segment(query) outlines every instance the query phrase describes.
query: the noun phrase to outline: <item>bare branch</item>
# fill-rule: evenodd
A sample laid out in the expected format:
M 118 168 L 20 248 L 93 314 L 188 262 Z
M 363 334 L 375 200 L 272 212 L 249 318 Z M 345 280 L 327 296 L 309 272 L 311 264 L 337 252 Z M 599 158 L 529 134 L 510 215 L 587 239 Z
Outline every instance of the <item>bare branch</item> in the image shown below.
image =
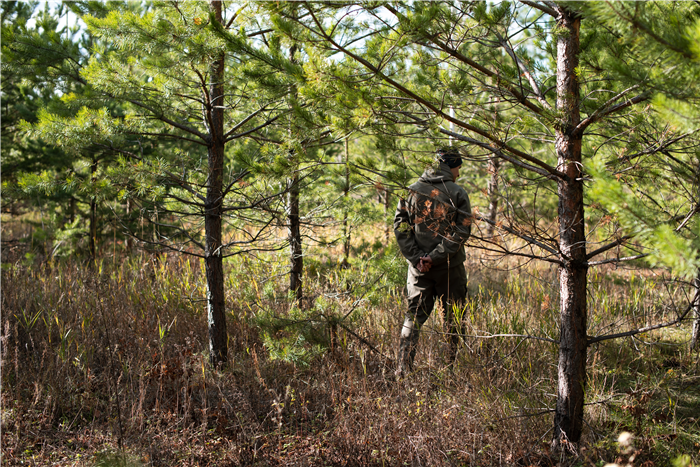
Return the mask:
M 528 80 L 530 84 L 538 102 L 545 108 L 548 110 L 552 110 L 551 106 L 542 93 L 536 80 L 530 71 L 525 65 L 517 56 L 515 52 L 509 44 L 507 40 L 498 35 L 497 35 L 503 47 L 511 57 Z
M 519 334 L 490 334 L 488 335 L 464 335 L 467 337 L 482 339 L 505 338 L 521 338 L 537 340 L 557 344 L 559 344 L 560 341 L 549 338 L 529 335 Z
M 504 255 L 505 256 L 514 256 L 518 257 L 527 258 L 533 260 L 543 261 L 561 266 L 563 266 L 563 262 L 558 259 L 553 258 L 545 257 L 539 255 L 524 253 L 510 250 L 506 248 L 501 248 L 499 249 L 486 247 L 486 246 L 481 245 L 477 248 L 482 251 L 490 252 Z M 479 237 L 473 236 L 482 241 L 486 241 L 486 239 Z
M 229 135 L 225 141 L 227 142 L 252 134 L 265 127 L 268 126 L 280 118 L 281 115 L 278 115 L 251 129 L 238 134 L 231 134 L 234 129 L 233 129 L 226 134 Z M 238 128 L 239 126 L 235 127 Z
M 607 340 L 615 339 L 623 337 L 631 337 L 641 333 L 647 332 L 680 324 L 697 303 L 698 299 L 700 296 L 700 289 L 696 289 L 695 295 L 688 305 L 684 312 L 675 320 L 632 330 L 625 332 L 593 337 L 588 340 L 588 345 Z
M 534 245 L 535 245 L 552 254 L 558 256 L 559 252 L 553 248 L 544 244 L 525 234 L 517 231 L 515 229 L 505 226 L 501 225 L 497 222 L 491 220 L 481 215 L 477 214 L 472 216 L 477 220 L 482 221 L 494 226 L 498 229 L 504 230 L 505 231 Z M 558 265 L 562 263 L 557 261 Z M 538 259 L 545 259 L 543 258 L 535 258 Z
M 586 258 L 587 260 L 592 258 L 611 249 L 616 247 L 633 238 L 632 236 L 628 235 L 629 236 L 624 236 L 620 238 L 615 241 L 601 247 L 587 254 Z
M 613 263 L 618 263 L 622 262 L 631 261 L 649 256 L 649 254 L 642 254 L 633 256 L 620 258 L 613 258 L 599 261 L 591 262 L 587 262 L 587 266 L 594 266 Z
M 543 12 L 551 16 L 556 19 L 560 16 L 558 12 L 552 8 L 548 6 L 538 3 L 534 1 L 526 0 L 518 0 L 524 4 L 530 6 Z

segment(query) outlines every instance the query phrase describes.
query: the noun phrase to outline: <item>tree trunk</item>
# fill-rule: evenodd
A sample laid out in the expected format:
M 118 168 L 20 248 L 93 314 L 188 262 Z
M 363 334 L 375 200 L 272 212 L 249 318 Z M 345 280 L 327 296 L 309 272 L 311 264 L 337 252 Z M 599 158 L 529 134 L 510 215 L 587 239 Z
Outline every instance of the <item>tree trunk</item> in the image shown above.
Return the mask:
M 295 170 L 293 174 L 287 181 L 287 188 L 288 192 L 287 201 L 288 239 L 290 247 L 290 291 L 293 291 L 295 298 L 300 305 L 303 297 L 303 286 L 302 282 L 303 268 L 303 258 L 299 208 L 300 189 L 299 188 L 299 172 Z M 295 62 L 296 45 L 292 45 L 289 53 L 291 62 Z M 290 117 L 290 142 L 292 139 L 292 122 Z M 290 91 L 296 99 L 296 86 Z M 293 151 L 290 151 L 290 158 L 294 156 Z
M 693 305 L 693 317 L 691 334 L 690 347 L 689 349 L 691 352 L 697 348 L 700 341 L 700 296 L 697 295 L 700 294 L 700 270 L 697 276 L 693 281 L 693 285 L 696 289 L 695 302 Z M 700 164 L 696 169 L 696 184 L 697 190 L 696 195 L 698 198 L 696 204 L 700 205 Z
M 221 249 L 222 243 L 223 183 L 225 141 L 224 134 L 224 53 L 222 52 L 213 61 L 210 67 L 209 100 L 206 111 L 209 115 L 210 129 L 208 153 L 208 183 L 205 204 L 205 268 L 207 283 L 207 304 L 209 335 L 210 364 L 214 367 L 223 366 L 227 360 L 227 340 L 224 287 L 223 257 Z M 222 23 L 222 4 L 218 1 L 210 0 L 210 8 L 218 22 Z
M 133 237 L 130 233 L 126 235 L 126 240 L 125 244 L 126 252 L 127 255 L 130 255 L 133 249 L 134 244 L 133 241 Z M 127 198 L 126 203 L 126 218 L 128 219 L 130 218 L 131 210 L 131 200 Z
M 554 425 L 553 446 L 563 448 L 568 443 L 579 443 L 582 432 L 586 377 L 587 329 L 587 269 L 583 189 L 581 166 L 581 136 L 573 131 L 580 121 L 580 105 L 579 86 L 576 70 L 578 64 L 580 19 L 564 8 L 558 22 L 560 32 L 557 39 L 557 110 L 560 114 L 560 120 L 557 125 L 555 142 L 559 169 L 567 175 L 567 179 L 558 181 L 558 205 L 560 244 L 560 259 L 564 265 L 559 270 L 560 286 L 560 315 L 561 322 L 558 370 L 558 389 Z
M 493 155 L 489 157 L 488 164 L 489 179 L 487 188 L 489 203 L 488 218 L 490 222 L 487 225 L 486 238 L 493 238 L 495 230 L 495 225 L 497 218 L 499 202 L 499 187 L 498 180 L 500 164 L 500 160 L 497 156 Z
M 287 214 L 288 218 L 288 239 L 290 247 L 290 290 L 294 292 L 295 299 L 300 302 L 303 296 L 302 278 L 303 270 L 303 264 L 302 243 L 300 229 L 299 202 L 300 191 L 299 190 L 299 178 L 296 172 L 288 181 L 288 210 Z
M 75 221 L 76 211 L 76 200 L 72 195 L 70 199 L 69 210 L 69 221 L 71 224 Z
M 345 160 L 345 177 L 343 191 L 343 198 L 345 203 L 343 217 L 343 255 L 342 266 L 346 268 L 349 266 L 350 243 L 351 239 L 348 223 L 348 208 L 347 203 L 348 203 L 350 183 L 349 176 L 349 141 L 346 137 L 344 144 L 345 154 L 344 152 Z
M 93 262 L 96 260 L 96 248 L 97 226 L 97 198 L 93 196 L 90 203 L 89 239 L 89 245 L 90 257 Z M 93 184 L 96 183 L 97 161 L 93 159 L 91 166 L 91 180 Z
M 697 298 L 693 306 L 693 318 L 691 336 L 690 347 L 690 351 L 695 350 L 700 342 L 700 298 Z M 696 295 L 697 293 L 697 289 L 700 289 L 700 274 L 695 280 L 694 278 L 693 284 L 696 289 Z
M 391 240 L 391 235 L 393 231 L 393 223 L 386 220 L 389 219 L 389 214 L 392 213 L 391 200 L 391 192 L 388 187 L 384 186 L 384 214 L 385 230 L 384 234 L 385 238 L 385 245 L 388 245 Z
M 97 202 L 96 197 L 92 197 L 90 204 L 90 210 L 89 233 L 89 247 L 90 257 L 93 262 L 96 258 L 96 247 L 97 225 Z

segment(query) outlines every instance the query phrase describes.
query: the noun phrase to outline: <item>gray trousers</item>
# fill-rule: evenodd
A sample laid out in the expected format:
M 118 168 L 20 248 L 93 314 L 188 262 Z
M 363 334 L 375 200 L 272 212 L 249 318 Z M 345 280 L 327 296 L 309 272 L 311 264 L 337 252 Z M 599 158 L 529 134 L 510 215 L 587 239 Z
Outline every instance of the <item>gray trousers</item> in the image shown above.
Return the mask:
M 465 304 L 467 293 L 467 279 L 465 267 L 462 263 L 457 266 L 432 270 L 426 273 L 421 273 L 413 267 L 409 267 L 407 282 L 408 311 L 405 316 L 401 334 L 400 357 L 400 366 L 407 369 L 412 366 L 421 327 L 431 314 L 436 300 L 441 300 L 443 306 L 445 322 L 448 328 L 450 347 L 448 358 L 450 363 L 454 360 L 459 342 L 458 330 L 453 311 L 453 305 L 457 305 L 461 309 Z

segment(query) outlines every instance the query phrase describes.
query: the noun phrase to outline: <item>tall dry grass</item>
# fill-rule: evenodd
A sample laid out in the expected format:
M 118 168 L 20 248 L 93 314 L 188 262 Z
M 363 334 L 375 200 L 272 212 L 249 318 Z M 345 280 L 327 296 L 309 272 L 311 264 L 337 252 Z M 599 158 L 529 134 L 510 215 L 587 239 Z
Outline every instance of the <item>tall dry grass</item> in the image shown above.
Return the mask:
M 685 447 L 700 441 L 692 411 L 700 396 L 689 384 L 698 381 L 697 360 L 682 349 L 683 330 L 597 344 L 589 352 L 587 427 L 580 451 L 563 459 L 548 452 L 556 386 L 557 345 L 545 340 L 558 338 L 556 270 L 529 264 L 519 269 L 492 269 L 473 251 L 469 261 L 471 299 L 462 319 L 463 344 L 454 367 L 447 367 L 441 312 L 435 312 L 422 332 L 415 373 L 397 383 L 393 376 L 395 351 L 405 306 L 400 283 L 401 259 L 389 253 L 342 270 L 329 259 L 309 263 L 306 281 L 308 301 L 300 308 L 287 300 L 282 258 L 239 256 L 227 263 L 229 366 L 221 372 L 208 368 L 203 275 L 199 263 L 174 256 L 137 256 L 90 266 L 74 261 L 46 261 L 39 265 L 7 264 L 2 270 L 2 453 L 6 465 L 107 465 L 116 461 L 142 465 L 598 465 L 619 455 L 614 440 L 621 430 L 636 431 L 640 439 L 637 463 L 669 461 L 671 454 L 660 452 L 666 436 L 674 435 L 682 451 L 699 457 Z M 590 300 L 591 335 L 671 317 L 684 289 L 668 285 L 653 274 L 609 269 L 591 275 Z M 127 457 L 112 457 L 109 452 L 125 452 Z

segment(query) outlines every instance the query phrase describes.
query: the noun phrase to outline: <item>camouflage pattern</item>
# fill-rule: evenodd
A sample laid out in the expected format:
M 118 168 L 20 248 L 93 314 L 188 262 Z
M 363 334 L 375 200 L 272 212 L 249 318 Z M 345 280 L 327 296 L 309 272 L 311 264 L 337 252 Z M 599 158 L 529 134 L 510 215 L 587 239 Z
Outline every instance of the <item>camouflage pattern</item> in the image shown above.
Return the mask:
M 441 162 L 437 168 L 429 167 L 415 184 L 409 186 L 407 198 L 400 200 L 394 219 L 394 229 L 400 250 L 411 266 L 416 267 L 421 256 L 429 255 L 433 261 L 432 269 L 441 268 L 448 268 L 452 265 L 462 264 L 466 258 L 463 245 L 470 235 L 472 219 L 470 202 L 466 191 L 454 182 L 450 167 Z
M 416 351 L 416 346 L 421 328 L 432 312 L 436 299 L 441 299 L 450 343 L 447 357 L 450 364 L 454 359 L 459 341 L 452 305 L 456 305 L 461 309 L 465 303 L 467 290 L 467 279 L 464 264 L 466 257 L 464 245 L 471 232 L 471 208 L 467 192 L 454 182 L 450 168 L 444 163 L 440 163 L 438 169 L 428 168 L 416 183 L 410 186 L 407 199 L 400 201 L 395 217 L 394 228 L 399 247 L 409 263 L 407 286 L 408 309 L 402 328 L 399 353 L 399 362 L 396 374 L 401 377 L 411 370 Z M 433 261 L 431 269 L 424 273 L 417 269 L 420 258 L 428 254 Z

